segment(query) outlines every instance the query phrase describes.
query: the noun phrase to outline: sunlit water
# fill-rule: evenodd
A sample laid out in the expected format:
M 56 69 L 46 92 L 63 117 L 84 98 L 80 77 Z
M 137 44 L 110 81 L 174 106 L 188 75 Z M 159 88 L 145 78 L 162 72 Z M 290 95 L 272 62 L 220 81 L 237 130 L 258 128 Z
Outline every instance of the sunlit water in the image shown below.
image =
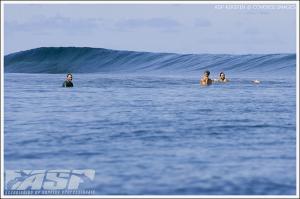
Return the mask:
M 256 85 L 251 83 L 251 79 L 231 77 L 231 82 L 226 84 L 217 84 L 207 87 L 200 87 L 198 77 L 190 76 L 170 76 L 90 74 L 74 74 L 74 88 L 61 88 L 65 75 L 35 74 L 13 74 L 5 73 L 4 110 L 4 143 L 5 150 L 4 163 L 5 169 L 95 169 L 96 173 L 95 179 L 90 188 L 94 188 L 97 194 L 137 194 L 158 195 L 171 194 L 181 195 L 258 194 L 296 194 L 296 96 L 295 79 L 261 79 L 263 83 Z

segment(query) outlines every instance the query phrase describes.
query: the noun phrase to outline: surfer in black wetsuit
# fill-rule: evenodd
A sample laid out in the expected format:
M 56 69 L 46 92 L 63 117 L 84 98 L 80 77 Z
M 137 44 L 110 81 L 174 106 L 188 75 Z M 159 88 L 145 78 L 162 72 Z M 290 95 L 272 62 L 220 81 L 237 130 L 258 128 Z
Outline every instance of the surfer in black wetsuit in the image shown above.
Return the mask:
M 65 87 L 73 87 L 72 79 L 72 75 L 73 74 L 69 73 L 68 72 L 67 77 L 62 86 Z

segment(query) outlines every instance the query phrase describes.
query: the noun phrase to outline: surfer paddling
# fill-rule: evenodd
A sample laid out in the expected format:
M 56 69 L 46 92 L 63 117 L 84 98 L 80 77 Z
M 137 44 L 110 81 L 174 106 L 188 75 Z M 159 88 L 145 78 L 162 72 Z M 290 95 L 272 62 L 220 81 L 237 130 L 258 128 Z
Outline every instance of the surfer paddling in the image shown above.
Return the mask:
M 73 87 L 72 79 L 72 75 L 73 74 L 69 73 L 68 72 L 67 77 L 62 86 L 65 87 Z

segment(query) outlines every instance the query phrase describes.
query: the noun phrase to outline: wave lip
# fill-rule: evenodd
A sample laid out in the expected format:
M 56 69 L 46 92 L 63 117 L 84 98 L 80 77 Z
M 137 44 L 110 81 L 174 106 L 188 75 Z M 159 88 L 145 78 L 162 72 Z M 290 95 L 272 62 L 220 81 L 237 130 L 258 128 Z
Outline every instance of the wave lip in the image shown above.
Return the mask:
M 208 70 L 215 72 L 225 71 L 235 73 L 256 73 L 284 75 L 294 75 L 296 71 L 296 54 L 255 54 L 241 55 L 219 54 L 187 54 L 165 53 L 139 52 L 132 51 L 114 50 L 100 48 L 78 47 L 42 47 L 34 49 L 19 52 L 10 54 L 4 57 L 4 71 L 7 73 L 65 73 L 69 72 L 78 73 L 117 72 L 169 73 L 194 73 L 199 74 L 204 70 Z

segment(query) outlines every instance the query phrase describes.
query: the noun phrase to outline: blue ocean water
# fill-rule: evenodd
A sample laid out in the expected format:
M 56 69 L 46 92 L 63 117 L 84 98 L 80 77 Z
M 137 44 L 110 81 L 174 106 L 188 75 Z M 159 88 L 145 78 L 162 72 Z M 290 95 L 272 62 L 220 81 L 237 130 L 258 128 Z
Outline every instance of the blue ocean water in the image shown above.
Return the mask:
M 97 48 L 61 47 L 44 47 L 15 53 L 4 56 L 5 72 L 16 73 L 53 73 L 53 74 L 70 72 L 77 73 L 93 73 L 97 72 L 112 73 L 136 73 L 147 74 L 151 73 L 156 74 L 181 74 L 198 75 L 203 73 L 203 71 L 208 69 L 213 73 L 218 73 L 222 70 L 238 76 L 242 75 L 247 76 L 252 75 L 256 76 L 260 74 L 265 75 L 275 74 L 281 76 L 294 76 L 296 71 L 295 69 L 296 63 L 296 54 L 256 54 L 241 55 L 219 54 L 183 54 L 122 51 Z
M 180 68 L 172 70 L 172 64 L 160 70 L 159 63 L 155 63 L 156 68 L 132 71 L 117 71 L 114 65 L 114 70 L 91 73 L 73 72 L 74 88 L 61 88 L 66 74 L 52 74 L 36 71 L 37 67 L 30 67 L 32 74 L 16 70 L 22 66 L 21 60 L 15 60 L 14 73 L 7 71 L 4 77 L 4 163 L 5 169 L 95 169 L 96 175 L 92 187 L 100 195 L 112 194 L 133 195 L 262 195 L 287 195 L 296 193 L 296 95 L 295 60 L 285 58 L 292 55 L 269 55 L 269 60 L 264 62 L 268 67 L 250 67 L 249 60 L 243 60 L 249 64 L 249 70 L 240 70 L 234 67 L 225 71 L 231 82 L 224 84 L 216 84 L 206 87 L 199 86 L 199 78 L 203 72 L 201 67 L 196 70 L 183 70 L 175 60 L 174 64 Z M 217 73 L 213 73 L 225 68 L 210 68 L 212 77 L 217 78 Z M 250 83 L 254 78 L 261 80 L 261 84 Z M 137 62 L 141 60 L 132 58 Z M 229 63 L 223 65 L 229 67 Z

